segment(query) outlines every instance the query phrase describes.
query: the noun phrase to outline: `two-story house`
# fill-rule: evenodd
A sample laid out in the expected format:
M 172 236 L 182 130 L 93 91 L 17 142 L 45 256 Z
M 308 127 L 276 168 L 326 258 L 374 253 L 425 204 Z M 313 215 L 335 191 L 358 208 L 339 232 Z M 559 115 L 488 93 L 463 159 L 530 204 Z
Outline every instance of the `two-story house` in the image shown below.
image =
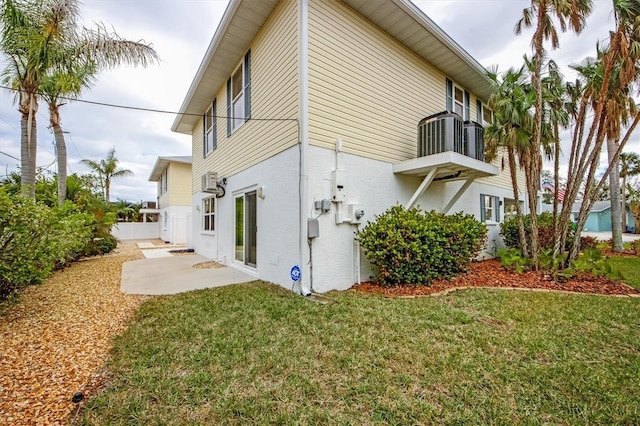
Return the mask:
M 149 181 L 157 182 L 157 207 L 159 211 L 160 233 L 160 238 L 167 242 L 174 244 L 183 244 L 190 241 L 192 233 L 190 223 L 192 215 L 192 156 L 168 156 L 166 157 L 158 157 L 150 174 Z
M 345 289 L 362 280 L 368 280 L 372 273 L 354 238 L 354 231 L 394 204 L 447 212 L 466 211 L 489 224 L 488 252 L 500 243 L 497 224 L 514 203 L 507 161 L 500 156 L 492 165 L 484 161 L 483 125 L 491 120 L 492 113 L 486 106 L 491 88 L 483 68 L 409 0 L 231 0 L 171 129 L 193 136 L 193 242 L 196 252 L 258 277 L 303 292 Z

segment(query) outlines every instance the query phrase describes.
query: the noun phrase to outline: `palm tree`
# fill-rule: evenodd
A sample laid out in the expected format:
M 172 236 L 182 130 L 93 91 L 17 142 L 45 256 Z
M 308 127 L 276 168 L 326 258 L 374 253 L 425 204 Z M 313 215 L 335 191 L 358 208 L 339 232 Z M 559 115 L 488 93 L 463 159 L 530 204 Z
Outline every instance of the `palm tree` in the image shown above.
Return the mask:
M 588 70 L 594 75 L 590 85 L 587 77 L 588 85 L 581 100 L 579 117 L 574 128 L 572 152 L 568 167 L 570 175 L 582 180 L 586 175 L 586 181 L 580 182 L 587 190 L 576 223 L 576 233 L 583 229 L 589 211 L 595 201 L 595 196 L 604 185 L 613 169 L 617 168 L 618 157 L 634 130 L 640 123 L 640 112 L 627 109 L 633 115 L 623 137 L 615 134 L 620 128 L 625 112 L 625 92 L 630 86 L 637 85 L 640 79 L 637 65 L 640 58 L 640 3 L 635 1 L 613 0 L 616 29 L 610 33 L 609 48 L 599 50 L 598 62 Z M 608 166 L 598 183 L 596 179 L 600 153 L 605 139 L 621 140 L 609 162 Z M 563 208 L 561 217 L 562 223 L 562 235 L 567 235 L 570 212 Z M 574 201 L 579 190 L 579 186 L 575 183 L 567 187 L 567 194 L 570 201 Z M 569 255 L 569 259 L 575 259 L 579 251 L 579 240 L 574 238 Z M 590 127 L 586 129 L 587 106 L 593 111 Z M 588 135 L 583 138 L 585 130 Z
M 558 34 L 553 22 L 553 17 L 557 19 L 563 32 L 569 27 L 577 33 L 581 32 L 585 25 L 586 17 L 590 14 L 592 7 L 592 0 L 531 0 L 531 6 L 523 10 L 523 16 L 516 25 L 515 30 L 516 34 L 520 34 L 523 28 L 535 26 L 532 44 L 534 55 L 531 79 L 535 93 L 534 125 L 530 152 L 532 156 L 525 161 L 525 173 L 527 181 L 527 188 L 530 206 L 535 206 L 540 178 L 541 168 L 540 150 L 542 143 L 543 122 L 544 118 L 542 76 L 545 56 L 544 41 L 551 40 L 552 49 L 556 49 L 559 45 Z M 531 214 L 531 252 L 534 268 L 538 267 L 538 228 L 536 214 Z
M 58 34 L 66 33 L 69 22 L 68 16 L 77 16 L 77 3 L 71 0 L 56 2 L 27 2 L 16 0 L 5 0 L 0 3 L 0 24 L 2 28 L 0 49 L 7 59 L 7 65 L 3 72 L 3 82 L 16 90 L 16 97 L 21 118 L 21 191 L 24 196 L 35 199 L 37 135 L 36 116 L 38 108 L 38 92 L 42 79 L 53 64 L 63 62 L 60 54 L 63 49 Z
M 554 161 L 554 168 L 553 177 L 555 190 L 553 196 L 553 222 L 554 232 L 556 229 L 556 220 L 558 212 L 559 195 L 559 165 L 561 153 L 560 142 L 560 128 L 566 128 L 569 123 L 570 110 L 572 109 L 571 104 L 568 98 L 567 89 L 562 76 L 555 62 L 549 61 L 549 73 L 547 77 L 543 78 L 543 99 L 547 116 L 547 120 L 550 127 L 553 146 L 551 150 L 551 156 Z
M 60 109 L 64 104 L 64 99 L 77 98 L 84 87 L 89 87 L 93 81 L 96 71 L 95 63 L 87 62 L 81 64 L 74 64 L 76 69 L 68 69 L 63 72 L 59 71 L 55 71 L 47 75 L 43 80 L 41 84 L 41 96 L 48 103 L 50 126 L 54 135 L 56 150 L 56 155 L 58 166 L 58 202 L 60 206 L 65 203 L 67 192 L 67 158 L 66 143 L 64 137 L 64 133 L 61 126 Z
M 530 254 L 520 205 L 518 181 L 516 173 L 517 167 L 523 165 L 523 159 L 527 157 L 527 152 L 531 147 L 530 143 L 533 124 L 533 118 L 530 112 L 534 101 L 533 93 L 530 87 L 526 82 L 527 76 L 524 66 L 517 70 L 512 68 L 498 77 L 497 69 L 489 69 L 487 74 L 492 83 L 493 92 L 489 100 L 489 106 L 494 112 L 494 122 L 486 128 L 485 137 L 487 159 L 492 160 L 496 156 L 499 149 L 506 149 L 517 215 L 520 244 L 521 250 L 527 258 Z M 519 165 L 515 164 L 517 158 Z
M 22 116 L 21 169 L 24 194 L 33 197 L 34 193 L 31 187 L 35 181 L 36 151 L 36 115 L 40 91 L 45 91 L 50 111 L 50 120 L 55 135 L 59 161 L 58 168 L 63 175 L 59 182 L 59 201 L 63 203 L 66 190 L 66 152 L 59 114 L 60 100 L 64 97 L 77 97 L 83 87 L 88 86 L 97 71 L 118 66 L 124 63 L 144 66 L 159 58 L 151 46 L 144 43 L 126 40 L 114 33 L 109 33 L 101 23 L 94 29 L 78 29 L 77 22 L 79 15 L 78 0 L 34 0 L 30 1 L 4 0 L 0 7 L 0 24 L 2 28 L 2 39 L 0 49 L 9 59 L 9 64 L 4 71 L 4 82 L 18 90 L 19 103 Z
M 133 172 L 127 169 L 118 169 L 118 164 L 119 160 L 115 157 L 115 147 L 112 147 L 109 151 L 106 158 L 97 162 L 83 158 L 82 163 L 84 164 L 97 174 L 99 183 L 103 191 L 105 201 L 109 202 L 110 198 L 110 189 L 111 179 L 119 177 L 132 176 Z
M 627 217 L 626 210 L 626 202 L 627 178 L 640 175 L 640 156 L 636 153 L 624 152 L 620 154 L 620 178 L 622 178 L 622 190 L 621 194 L 622 216 L 621 224 L 623 230 L 626 230 L 627 225 L 626 221 Z

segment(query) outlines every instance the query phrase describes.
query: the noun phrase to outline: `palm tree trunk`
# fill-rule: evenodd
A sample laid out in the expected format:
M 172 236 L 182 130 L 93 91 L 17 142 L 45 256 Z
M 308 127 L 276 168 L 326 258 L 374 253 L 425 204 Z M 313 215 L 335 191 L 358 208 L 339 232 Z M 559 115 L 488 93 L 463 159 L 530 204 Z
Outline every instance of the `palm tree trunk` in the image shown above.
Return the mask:
M 627 230 L 627 222 L 626 199 L 626 173 L 622 178 L 622 185 L 620 193 L 621 193 L 621 208 L 622 212 L 621 219 L 621 224 L 622 232 L 626 232 Z
M 621 208 L 619 169 L 618 164 L 614 164 L 609 176 L 611 212 L 612 238 L 612 250 L 615 252 L 623 252 L 621 215 L 622 217 Z M 607 139 L 607 147 L 608 159 L 611 165 L 618 149 L 618 144 L 616 140 L 612 139 Z
M 64 135 L 59 123 L 52 123 L 55 140 L 57 161 L 58 165 L 58 202 L 61 207 L 66 200 L 67 184 L 67 155 L 66 144 L 64 139 Z
M 34 111 L 30 121 L 30 115 L 29 111 L 26 112 L 22 111 L 21 122 L 21 194 L 25 197 L 35 200 L 36 162 L 37 150 L 36 135 L 37 129 L 35 113 Z
M 523 216 L 520 205 L 518 182 L 517 181 L 515 154 L 515 150 L 512 145 L 507 146 L 508 154 L 508 159 L 513 190 L 517 216 L 520 245 L 524 257 L 529 257 L 529 251 L 525 229 L 523 220 Z

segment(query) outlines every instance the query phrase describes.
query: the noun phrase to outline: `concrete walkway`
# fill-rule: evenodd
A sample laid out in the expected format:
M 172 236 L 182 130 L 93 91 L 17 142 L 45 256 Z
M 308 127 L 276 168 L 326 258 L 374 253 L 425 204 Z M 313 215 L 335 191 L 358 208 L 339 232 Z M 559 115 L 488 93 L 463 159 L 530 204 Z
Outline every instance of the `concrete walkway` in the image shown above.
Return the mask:
M 195 290 L 255 281 L 256 278 L 232 268 L 228 267 L 199 269 L 192 266 L 211 260 L 197 254 L 180 256 L 173 256 L 167 253 L 168 257 L 147 258 L 124 263 L 122 268 L 121 281 L 121 291 L 130 294 L 159 295 L 175 294 Z M 143 252 L 159 250 L 143 250 Z
M 612 238 L 612 235 L 610 231 L 595 232 L 593 231 L 584 231 L 580 234 L 583 236 L 591 236 L 601 241 L 606 241 Z M 635 240 L 640 239 L 640 234 L 635 234 L 623 233 L 622 238 L 623 242 L 630 242 Z

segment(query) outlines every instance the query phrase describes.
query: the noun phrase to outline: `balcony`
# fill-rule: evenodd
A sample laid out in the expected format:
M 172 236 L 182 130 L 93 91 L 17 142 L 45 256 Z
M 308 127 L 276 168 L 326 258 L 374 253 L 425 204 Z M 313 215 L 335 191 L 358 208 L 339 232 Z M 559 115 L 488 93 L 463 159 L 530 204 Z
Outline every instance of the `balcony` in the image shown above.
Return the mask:
M 498 168 L 485 162 L 484 147 L 484 130 L 480 124 L 470 121 L 463 121 L 459 115 L 446 111 L 424 118 L 418 125 L 417 157 L 394 164 L 393 173 L 420 177 L 424 177 L 423 182 L 407 205 L 408 209 L 433 181 L 450 181 L 465 180 L 464 185 L 444 210 L 448 210 L 476 178 L 498 175 Z

